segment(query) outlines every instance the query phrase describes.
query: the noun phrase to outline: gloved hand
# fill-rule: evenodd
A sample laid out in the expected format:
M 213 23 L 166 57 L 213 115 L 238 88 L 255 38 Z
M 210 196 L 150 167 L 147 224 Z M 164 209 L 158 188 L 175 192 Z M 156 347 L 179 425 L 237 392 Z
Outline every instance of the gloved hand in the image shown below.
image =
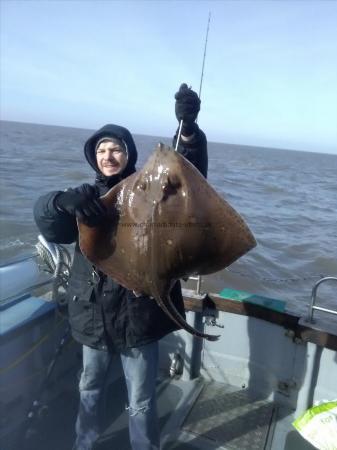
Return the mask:
M 98 200 L 95 188 L 88 184 L 83 184 L 80 191 L 69 190 L 61 193 L 55 198 L 54 203 L 57 208 L 64 212 L 77 217 L 80 221 L 90 225 L 96 225 L 99 221 L 106 213 L 106 209 L 102 203 Z
M 176 102 L 175 105 L 175 113 L 178 121 L 183 120 L 182 135 L 187 136 L 193 134 L 195 128 L 194 124 L 200 110 L 200 100 L 196 92 L 189 88 L 184 82 L 180 87 L 178 92 L 175 95 Z

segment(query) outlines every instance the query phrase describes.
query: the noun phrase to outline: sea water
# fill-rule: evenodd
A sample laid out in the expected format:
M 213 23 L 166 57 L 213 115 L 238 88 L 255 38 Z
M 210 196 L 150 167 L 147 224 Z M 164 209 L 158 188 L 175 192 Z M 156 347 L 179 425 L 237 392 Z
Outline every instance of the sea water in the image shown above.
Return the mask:
M 225 287 L 240 289 L 302 305 L 306 308 L 313 285 L 322 275 L 337 275 L 337 155 L 245 146 L 208 142 L 209 164 L 208 180 L 213 187 L 243 216 L 257 239 L 257 247 L 235 263 L 230 268 L 204 278 L 203 289 L 213 292 L 219 292 Z M 53 190 L 61 190 L 94 180 L 94 173 L 84 158 L 83 144 L 94 131 L 81 129 L 1 121 L 0 159 L 1 181 L 1 222 L 0 247 L 2 263 L 10 258 L 34 252 L 38 231 L 33 218 L 33 205 L 39 196 Z M 169 145 L 172 139 L 153 136 L 134 135 L 139 155 L 137 167 L 141 167 L 159 140 Z M 319 301 L 326 306 L 337 308 L 337 283 L 320 288 Z

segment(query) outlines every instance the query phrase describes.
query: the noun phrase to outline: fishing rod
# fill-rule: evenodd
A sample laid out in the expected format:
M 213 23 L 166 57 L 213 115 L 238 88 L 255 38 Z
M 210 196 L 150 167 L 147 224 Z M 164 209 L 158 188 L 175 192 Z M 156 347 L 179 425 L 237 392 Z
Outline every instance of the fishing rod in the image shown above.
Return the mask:
M 207 50 L 208 36 L 209 32 L 211 15 L 211 11 L 209 11 L 209 12 L 206 35 L 204 49 L 202 67 L 200 83 L 199 90 L 199 99 L 201 99 L 201 95 L 202 87 L 204 73 L 206 54 Z M 183 120 L 180 120 L 178 134 L 176 144 L 175 151 L 177 151 L 181 136 L 181 132 L 183 123 Z
M 207 27 L 205 43 L 204 50 L 202 68 L 201 77 L 199 89 L 199 99 L 201 99 L 201 93 L 203 80 L 205 63 L 207 47 L 209 30 L 211 16 L 211 12 L 209 10 L 209 14 Z

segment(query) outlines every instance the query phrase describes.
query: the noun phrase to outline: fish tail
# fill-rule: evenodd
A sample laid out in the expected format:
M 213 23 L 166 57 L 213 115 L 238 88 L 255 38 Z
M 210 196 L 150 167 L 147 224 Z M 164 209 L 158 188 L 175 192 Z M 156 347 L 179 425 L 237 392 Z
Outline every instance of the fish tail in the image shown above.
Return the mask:
M 206 339 L 210 341 L 217 341 L 221 335 L 211 335 L 203 333 L 190 326 L 186 321 L 179 313 L 172 302 L 168 295 L 165 302 L 159 295 L 157 298 L 159 299 L 158 304 L 164 311 L 176 324 L 190 333 L 195 336 Z

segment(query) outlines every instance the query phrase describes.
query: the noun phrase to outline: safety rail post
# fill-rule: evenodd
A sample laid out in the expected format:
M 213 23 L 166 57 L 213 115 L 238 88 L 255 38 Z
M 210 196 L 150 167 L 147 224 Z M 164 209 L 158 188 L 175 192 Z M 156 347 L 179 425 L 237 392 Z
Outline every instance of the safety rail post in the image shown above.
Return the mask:
M 191 276 L 190 275 L 189 280 L 192 280 L 197 281 L 197 285 L 196 292 L 199 296 L 201 293 L 201 282 L 202 278 L 199 274 L 198 276 Z
M 193 336 L 189 333 L 185 331 L 185 337 L 184 335 L 185 345 L 185 351 L 183 357 L 183 367 L 182 380 L 186 381 L 191 380 L 199 376 L 199 369 L 197 366 L 197 362 L 198 358 L 197 355 L 201 353 L 200 345 L 202 345 L 202 340 L 198 340 Z M 202 323 L 202 313 L 195 311 L 186 311 L 186 320 L 188 324 L 195 328 L 199 329 L 203 326 Z M 201 278 L 200 274 L 199 276 L 189 276 L 187 280 L 192 280 L 197 282 L 196 289 L 194 289 L 195 294 L 202 300 L 201 289 Z
M 328 313 L 335 315 L 337 315 L 337 310 L 333 310 L 317 306 L 315 306 L 317 292 L 318 288 L 323 282 L 330 281 L 337 281 L 337 277 L 329 276 L 322 278 L 316 282 L 312 290 L 311 301 L 309 308 L 308 314 L 307 321 L 311 323 L 314 323 L 313 316 L 314 310 L 316 310 Z

